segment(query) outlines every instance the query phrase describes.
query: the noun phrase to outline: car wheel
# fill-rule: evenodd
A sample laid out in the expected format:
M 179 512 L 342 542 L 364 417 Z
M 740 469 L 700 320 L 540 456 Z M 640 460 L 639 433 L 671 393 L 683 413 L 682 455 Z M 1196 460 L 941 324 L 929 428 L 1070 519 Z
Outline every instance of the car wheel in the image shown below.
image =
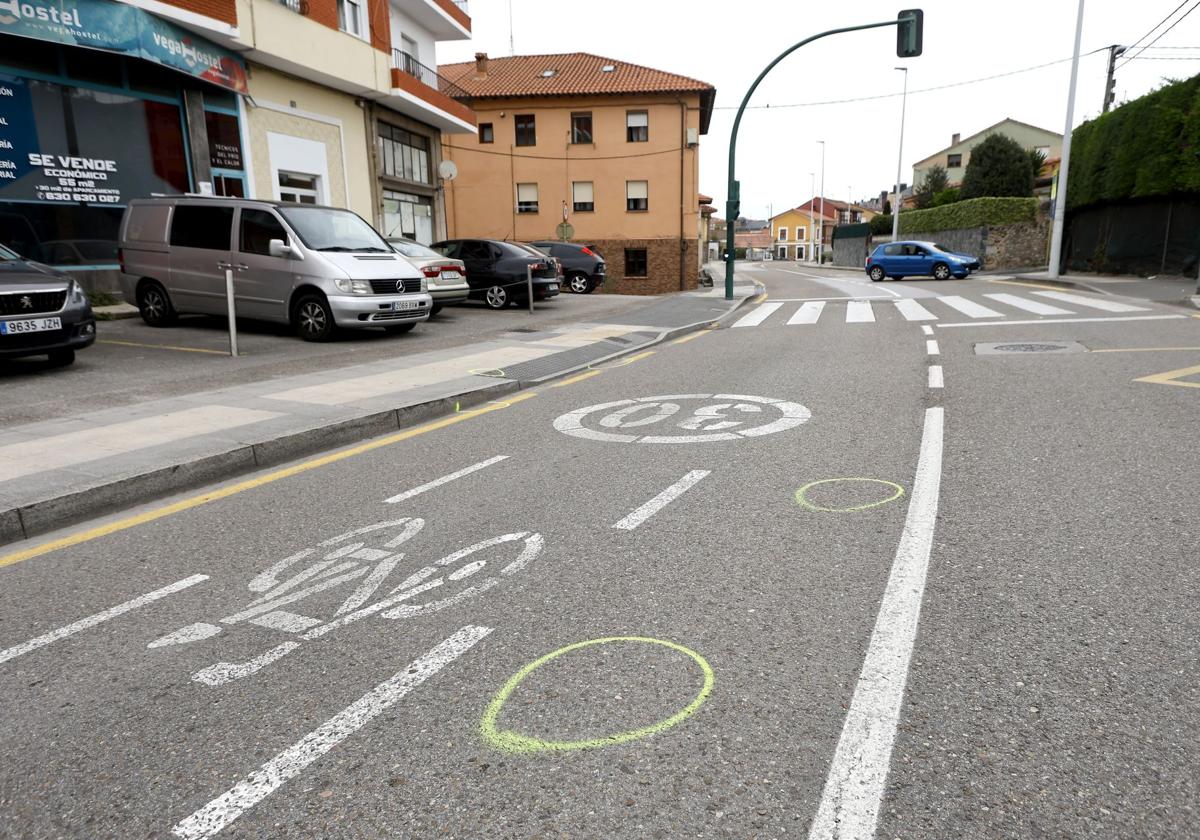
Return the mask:
M 584 273 L 572 273 L 567 280 L 567 286 L 572 293 L 579 294 L 588 294 L 591 290 L 591 286 L 590 279 Z
M 431 308 L 430 313 L 431 317 L 438 314 L 444 307 L 440 304 L 433 304 Z
M 948 280 L 951 276 L 951 271 L 948 265 L 944 263 L 936 263 L 933 268 L 933 277 L 937 280 L 941 281 Z
M 336 327 L 331 309 L 325 297 L 318 294 L 307 294 L 300 298 L 295 305 L 293 319 L 299 336 L 306 341 L 321 342 L 330 340 L 334 335 Z
M 417 322 L 411 322 L 409 323 L 390 325 L 384 327 L 384 331 L 389 334 L 401 334 L 409 332 L 415 328 Z
M 156 281 L 147 281 L 140 285 L 137 292 L 137 301 L 140 314 L 146 324 L 152 327 L 163 327 L 168 326 L 176 320 L 176 312 L 164 287 Z
M 50 366 L 57 367 L 61 367 L 71 365 L 75 360 L 75 351 L 72 349 L 64 349 L 62 350 L 53 351 L 48 354 L 48 359 Z
M 503 286 L 496 285 L 486 289 L 485 301 L 490 308 L 497 310 L 502 309 L 511 302 L 511 297 Z
M 885 274 L 883 270 L 880 266 L 874 266 L 870 269 L 869 276 L 873 282 L 879 282 L 885 280 Z

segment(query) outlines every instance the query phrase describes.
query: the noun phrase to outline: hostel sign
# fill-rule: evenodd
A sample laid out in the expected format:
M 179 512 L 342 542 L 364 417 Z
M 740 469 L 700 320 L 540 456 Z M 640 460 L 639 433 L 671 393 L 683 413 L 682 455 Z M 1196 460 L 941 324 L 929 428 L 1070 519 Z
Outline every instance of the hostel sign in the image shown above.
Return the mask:
M 145 59 L 239 93 L 248 92 L 245 64 L 237 55 L 203 38 L 133 6 L 105 0 L 0 0 L 0 33 L 65 44 L 109 50 Z

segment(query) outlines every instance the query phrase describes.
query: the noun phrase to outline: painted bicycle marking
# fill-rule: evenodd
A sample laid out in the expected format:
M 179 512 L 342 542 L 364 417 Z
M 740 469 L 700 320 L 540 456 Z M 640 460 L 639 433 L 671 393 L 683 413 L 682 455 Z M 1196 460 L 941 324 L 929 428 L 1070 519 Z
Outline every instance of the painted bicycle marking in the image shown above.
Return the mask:
M 386 580 L 407 556 L 396 550 L 418 535 L 426 525 L 424 519 L 408 517 L 380 522 L 344 533 L 282 559 L 253 578 L 247 587 L 258 596 L 243 608 L 213 622 L 195 622 L 151 641 L 146 647 L 153 649 L 195 643 L 221 634 L 225 628 L 244 623 L 295 636 L 300 640 L 286 641 L 245 662 L 218 662 L 193 674 L 194 680 L 214 687 L 251 675 L 295 650 L 302 644 L 373 615 L 392 620 L 428 614 L 450 607 L 489 590 L 528 566 L 544 549 L 544 538 L 539 533 L 515 532 L 484 539 L 410 572 L 402 581 L 378 598 L 377 594 Z M 316 594 L 355 584 L 353 589 L 331 615 L 321 618 L 295 612 L 291 606 Z M 489 557 L 479 555 L 506 548 L 519 549 L 512 559 L 492 574 L 482 574 L 489 566 Z M 416 599 L 429 593 L 441 594 L 453 589 L 454 593 L 416 603 Z M 367 543 L 385 538 L 374 546 Z
M 651 443 L 668 444 L 729 441 L 762 436 L 792 429 L 808 421 L 812 414 L 805 406 L 784 400 L 755 396 L 728 394 L 686 394 L 645 397 L 596 404 L 559 416 L 553 424 L 556 430 L 575 437 L 615 443 Z M 701 403 L 688 411 L 683 410 L 690 404 Z M 642 430 L 659 432 L 655 434 L 642 434 Z M 637 430 L 633 435 L 620 430 Z

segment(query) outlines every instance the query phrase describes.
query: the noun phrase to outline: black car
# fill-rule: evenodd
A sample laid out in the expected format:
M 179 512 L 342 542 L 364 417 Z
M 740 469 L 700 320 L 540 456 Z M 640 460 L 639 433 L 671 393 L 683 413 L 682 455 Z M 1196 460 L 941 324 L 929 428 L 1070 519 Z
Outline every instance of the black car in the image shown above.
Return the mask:
M 604 258 L 595 249 L 582 244 L 545 240 L 531 243 L 546 251 L 559 260 L 564 269 L 566 288 L 575 293 L 587 294 L 604 284 L 606 276 L 606 264 Z
M 527 269 L 531 267 L 534 300 L 544 300 L 559 294 L 559 268 L 554 260 L 539 252 L 514 243 L 488 239 L 456 239 L 433 243 L 432 248 L 450 258 L 461 260 L 465 264 L 471 299 L 484 300 L 492 309 L 500 309 L 510 304 L 527 303 Z
M 76 350 L 89 346 L 95 341 L 95 321 L 88 298 L 78 283 L 65 274 L 42 264 L 27 260 L 0 245 L 0 359 L 45 354 L 53 365 L 68 365 L 74 361 Z

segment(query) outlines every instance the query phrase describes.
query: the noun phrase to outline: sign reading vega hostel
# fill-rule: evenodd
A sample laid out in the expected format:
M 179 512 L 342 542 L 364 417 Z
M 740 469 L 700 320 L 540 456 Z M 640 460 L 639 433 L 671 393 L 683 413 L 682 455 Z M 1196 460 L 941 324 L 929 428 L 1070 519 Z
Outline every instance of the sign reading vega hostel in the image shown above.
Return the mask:
M 0 33 L 54 42 L 109 50 L 145 59 L 240 93 L 248 92 L 245 65 L 238 56 L 186 30 L 135 7 L 107 0 L 58 0 L 53 4 L 45 0 L 0 0 Z

